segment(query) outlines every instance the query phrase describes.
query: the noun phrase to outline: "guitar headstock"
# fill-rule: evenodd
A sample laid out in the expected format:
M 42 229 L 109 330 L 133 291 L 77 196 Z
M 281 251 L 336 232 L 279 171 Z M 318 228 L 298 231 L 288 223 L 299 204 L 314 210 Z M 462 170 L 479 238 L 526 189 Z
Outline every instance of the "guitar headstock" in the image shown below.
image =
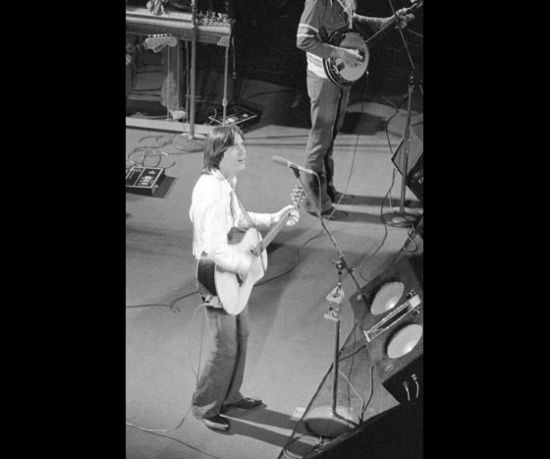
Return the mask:
M 173 47 L 177 45 L 178 41 L 176 37 L 166 34 L 161 34 L 157 35 L 153 35 L 146 38 L 143 44 L 145 49 L 149 49 L 157 53 L 159 52 L 167 46 Z
M 295 208 L 299 207 L 305 195 L 303 187 L 296 185 L 291 192 L 291 201 Z

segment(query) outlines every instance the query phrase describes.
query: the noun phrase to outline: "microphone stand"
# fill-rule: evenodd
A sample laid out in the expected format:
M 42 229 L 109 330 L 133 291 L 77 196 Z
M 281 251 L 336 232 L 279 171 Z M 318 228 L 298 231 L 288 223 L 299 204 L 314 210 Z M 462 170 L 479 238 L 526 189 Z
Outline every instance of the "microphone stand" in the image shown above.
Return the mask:
M 405 228 L 413 226 L 419 216 L 405 212 L 405 204 L 406 184 L 408 172 L 408 164 L 410 144 L 410 134 L 412 110 L 412 99 L 417 78 L 418 73 L 418 69 L 413 60 L 398 17 L 391 0 L 388 0 L 391 9 L 396 20 L 398 30 L 411 67 L 411 71 L 409 76 L 407 98 L 408 102 L 406 124 L 404 133 L 400 143 L 403 147 L 402 162 L 402 176 L 401 185 L 400 204 L 399 209 L 395 211 L 393 216 L 384 218 L 386 224 L 393 227 Z M 418 83 L 419 88 L 423 97 L 423 88 L 421 83 Z
M 321 406 L 314 409 L 304 417 L 307 429 L 323 437 L 334 438 L 358 426 L 358 417 L 352 413 L 350 409 L 341 406 L 337 406 L 337 385 L 339 357 L 340 327 L 339 311 L 332 320 L 335 320 L 335 335 L 334 358 L 332 369 L 332 402 L 330 406 Z M 310 194 L 301 177 L 300 172 L 296 167 L 290 167 L 296 178 L 300 181 L 306 197 L 318 217 L 322 227 L 329 237 L 338 255 L 338 260 L 335 264 L 338 272 L 338 277 L 337 286 L 334 290 L 334 294 L 335 302 L 340 302 L 343 295 L 341 284 L 341 278 L 343 270 L 349 273 L 355 283 L 359 291 L 361 287 L 353 271 L 348 265 L 340 248 L 337 242 L 327 226 L 315 201 Z

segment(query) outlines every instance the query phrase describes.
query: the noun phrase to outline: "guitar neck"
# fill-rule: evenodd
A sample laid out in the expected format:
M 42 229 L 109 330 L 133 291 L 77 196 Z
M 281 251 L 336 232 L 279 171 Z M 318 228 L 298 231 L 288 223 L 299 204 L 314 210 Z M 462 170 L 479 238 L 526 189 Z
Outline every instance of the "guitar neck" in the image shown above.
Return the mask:
M 288 219 L 291 213 L 292 209 L 288 209 L 279 222 L 274 226 L 270 230 L 264 238 L 257 245 L 254 249 L 253 253 L 258 256 L 266 249 L 283 227 Z

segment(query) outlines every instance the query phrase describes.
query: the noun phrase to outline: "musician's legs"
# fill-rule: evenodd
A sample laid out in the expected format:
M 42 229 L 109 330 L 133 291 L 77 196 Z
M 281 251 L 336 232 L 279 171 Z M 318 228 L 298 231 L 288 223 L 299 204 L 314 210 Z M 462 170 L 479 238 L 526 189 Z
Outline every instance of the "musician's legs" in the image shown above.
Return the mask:
M 325 156 L 325 167 L 327 175 L 327 193 L 332 201 L 333 202 L 337 202 L 336 193 L 336 189 L 333 182 L 334 170 L 333 148 L 335 139 L 338 133 L 342 128 L 348 104 L 351 87 L 349 86 L 341 89 L 341 97 L 338 104 L 337 117 L 333 131 L 332 139 L 329 150 Z
M 211 339 L 209 356 L 201 373 L 192 399 L 193 411 L 194 415 L 199 418 L 209 418 L 219 414 L 222 405 L 225 400 L 233 380 L 239 352 L 238 316 L 230 316 L 222 309 L 207 307 L 207 315 Z
M 304 174 L 304 182 L 316 204 L 322 212 L 332 209 L 332 202 L 327 193 L 327 172 L 331 172 L 332 181 L 333 164 L 329 163 L 330 171 L 326 170 L 325 156 L 329 153 L 333 139 L 334 130 L 338 117 L 339 110 L 340 88 L 328 79 L 320 78 L 308 70 L 307 75 L 307 85 L 310 104 L 311 128 L 309 134 L 306 150 L 305 167 L 313 170 L 319 174 L 321 185 L 320 190 L 316 177 L 310 174 Z M 312 211 L 312 207 L 308 201 L 304 205 L 307 211 Z
M 237 353 L 233 376 L 231 382 L 224 404 L 230 404 L 235 403 L 244 398 L 240 391 L 242 385 L 244 374 L 246 357 L 247 345 L 249 333 L 249 325 L 248 306 L 236 317 L 237 325 Z

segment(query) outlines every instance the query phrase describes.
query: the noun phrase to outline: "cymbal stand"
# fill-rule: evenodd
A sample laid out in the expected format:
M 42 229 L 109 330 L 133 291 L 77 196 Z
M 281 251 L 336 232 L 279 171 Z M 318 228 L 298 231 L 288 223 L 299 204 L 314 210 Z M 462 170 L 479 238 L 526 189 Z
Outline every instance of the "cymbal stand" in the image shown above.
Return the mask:
M 329 237 L 338 255 L 338 261 L 334 262 L 338 272 L 337 286 L 331 291 L 327 297 L 332 307 L 328 314 L 330 319 L 336 322 L 334 354 L 334 360 L 332 370 L 332 402 L 330 406 L 321 406 L 312 410 L 304 417 L 307 429 L 323 437 L 333 438 L 356 427 L 358 423 L 358 417 L 345 407 L 337 406 L 337 387 L 340 335 L 340 304 L 344 295 L 341 283 L 342 274 L 345 269 L 350 275 L 359 291 L 361 287 L 351 267 L 349 267 L 339 246 L 326 224 L 315 201 L 310 194 L 301 177 L 298 169 L 290 167 L 294 174 L 301 184 L 305 195 L 318 217 L 322 227 Z
M 405 212 L 405 205 L 406 185 L 408 170 L 408 164 L 410 144 L 410 134 L 412 111 L 412 99 L 415 87 L 417 84 L 418 69 L 412 57 L 395 9 L 391 0 L 388 0 L 391 9 L 396 20 L 397 27 L 407 55 L 411 68 L 408 80 L 408 86 L 407 99 L 408 101 L 406 123 L 404 133 L 400 143 L 403 147 L 402 162 L 402 174 L 400 200 L 400 206 L 395 212 L 393 216 L 384 218 L 386 224 L 393 227 L 407 228 L 413 226 L 419 215 L 410 214 Z M 423 91 L 422 84 L 418 83 L 419 88 L 423 97 Z

